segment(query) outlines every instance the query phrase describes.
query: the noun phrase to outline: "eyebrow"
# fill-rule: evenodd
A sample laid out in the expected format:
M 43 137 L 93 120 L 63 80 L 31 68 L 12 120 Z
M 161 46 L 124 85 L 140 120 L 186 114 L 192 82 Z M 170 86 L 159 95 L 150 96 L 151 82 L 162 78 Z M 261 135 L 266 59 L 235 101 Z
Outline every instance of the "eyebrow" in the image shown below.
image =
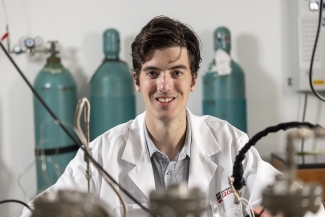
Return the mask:
M 143 68 L 143 71 L 156 70 L 161 70 L 159 68 L 152 66 L 147 66 Z M 174 69 L 184 69 L 184 70 L 188 68 L 184 65 L 180 64 L 180 65 L 173 66 L 172 68 L 169 68 L 173 70 Z

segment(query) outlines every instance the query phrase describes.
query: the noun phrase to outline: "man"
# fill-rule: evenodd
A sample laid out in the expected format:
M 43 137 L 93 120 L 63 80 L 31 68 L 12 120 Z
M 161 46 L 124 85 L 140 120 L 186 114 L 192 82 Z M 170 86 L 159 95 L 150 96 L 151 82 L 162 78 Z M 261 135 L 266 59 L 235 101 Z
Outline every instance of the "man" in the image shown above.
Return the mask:
M 200 60 L 201 62 L 199 41 L 194 32 L 188 26 L 164 16 L 152 19 L 139 33 L 132 45 L 132 52 L 135 89 L 141 93 L 144 100 L 146 111 L 135 119 L 120 125 L 108 131 L 94 140 L 91 144 L 93 156 L 108 172 L 115 179 L 143 204 L 149 206 L 149 193 L 153 190 L 166 187 L 174 183 L 186 182 L 189 190 L 197 186 L 206 193 L 208 200 L 219 202 L 227 216 L 237 216 L 240 212 L 240 206 L 233 204 L 233 196 L 229 188 L 227 177 L 231 175 L 233 163 L 238 150 L 248 141 L 247 135 L 226 122 L 216 118 L 208 116 L 199 117 L 192 114 L 186 107 L 189 95 L 195 90 Z M 261 194 L 262 189 L 273 180 L 274 175 L 278 173 L 273 167 L 262 160 L 254 147 L 246 155 L 244 176 L 247 183 L 242 192 L 244 197 L 260 212 Z M 70 163 L 56 184 L 50 187 L 47 191 L 52 190 L 66 189 L 87 190 L 87 183 L 84 177 L 86 167 L 81 149 Z M 107 203 L 114 212 L 119 213 L 121 204 L 117 196 L 96 169 L 92 167 L 91 191 Z M 130 198 L 125 197 L 129 210 L 129 216 L 146 216 L 145 212 L 138 208 Z M 261 216 L 269 216 L 265 211 Z M 23 215 L 29 215 L 26 209 Z

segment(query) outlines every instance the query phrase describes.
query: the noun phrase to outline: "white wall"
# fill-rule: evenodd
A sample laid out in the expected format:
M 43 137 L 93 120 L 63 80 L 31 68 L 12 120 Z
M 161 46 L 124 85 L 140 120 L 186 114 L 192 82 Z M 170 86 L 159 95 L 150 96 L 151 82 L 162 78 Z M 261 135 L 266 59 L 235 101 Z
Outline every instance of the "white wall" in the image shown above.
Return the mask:
M 114 27 L 119 30 L 121 38 L 121 59 L 126 60 L 131 67 L 130 46 L 135 36 L 150 19 L 158 15 L 166 15 L 177 19 L 192 26 L 202 40 L 202 55 L 203 59 L 197 88 L 190 98 L 188 106 L 194 114 L 202 115 L 202 74 L 213 56 L 213 43 L 212 38 L 214 29 L 222 24 L 226 26 L 232 31 L 232 56 L 242 67 L 246 74 L 246 82 L 248 113 L 248 135 L 252 136 L 266 127 L 286 121 L 301 120 L 303 97 L 286 85 L 286 78 L 293 70 L 296 63 L 290 58 L 292 45 L 289 33 L 292 29 L 289 18 L 287 0 L 257 1 L 253 0 L 235 1 L 210 0 L 192 1 L 144 0 L 132 1 L 123 0 L 119 1 L 59 0 L 5 0 L 9 18 L 12 44 L 17 43 L 20 37 L 41 35 L 45 40 L 56 40 L 60 42 L 62 62 L 72 73 L 78 84 L 79 91 L 79 97 L 87 96 L 88 88 L 86 81 L 98 67 L 103 59 L 102 48 L 102 34 L 105 29 Z M 0 200 L 11 198 L 23 200 L 23 196 L 16 183 L 16 179 L 20 172 L 34 159 L 34 141 L 32 95 L 27 87 L 2 51 L 0 51 Z M 36 75 L 44 64 L 45 56 L 36 55 L 32 57 L 25 55 L 14 56 L 15 60 L 31 82 Z M 285 142 L 285 133 L 277 133 L 263 139 L 256 145 L 264 159 L 269 159 L 270 152 L 283 150 Z M 325 109 L 323 104 L 311 96 L 308 104 L 306 120 L 315 123 L 325 124 Z M 23 184 L 29 196 L 33 196 L 36 191 L 35 169 L 33 168 L 23 180 Z M 12 205 L 0 205 L 1 216 L 19 216 L 22 205 L 10 204 Z M 0 34 L 5 33 L 5 16 L 1 6 L 0 11 Z M 137 113 L 141 113 L 145 109 L 138 94 L 137 99 Z

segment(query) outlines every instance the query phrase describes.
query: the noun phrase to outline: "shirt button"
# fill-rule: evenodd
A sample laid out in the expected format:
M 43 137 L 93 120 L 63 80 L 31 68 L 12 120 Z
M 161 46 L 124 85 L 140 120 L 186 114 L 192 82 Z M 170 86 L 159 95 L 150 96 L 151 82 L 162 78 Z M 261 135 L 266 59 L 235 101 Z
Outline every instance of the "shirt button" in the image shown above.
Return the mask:
M 170 175 L 172 173 L 171 170 L 168 170 L 167 173 L 167 175 Z

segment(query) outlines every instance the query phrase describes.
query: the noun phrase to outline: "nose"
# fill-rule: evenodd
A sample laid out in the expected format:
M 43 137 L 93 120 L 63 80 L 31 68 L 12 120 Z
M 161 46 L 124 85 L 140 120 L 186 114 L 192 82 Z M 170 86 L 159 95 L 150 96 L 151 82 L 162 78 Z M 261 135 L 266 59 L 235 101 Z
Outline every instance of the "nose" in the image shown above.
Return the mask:
M 167 92 L 171 90 L 173 85 L 172 78 L 167 74 L 169 73 L 162 73 L 159 77 L 157 81 L 158 83 L 157 85 L 158 91 L 165 92 Z

